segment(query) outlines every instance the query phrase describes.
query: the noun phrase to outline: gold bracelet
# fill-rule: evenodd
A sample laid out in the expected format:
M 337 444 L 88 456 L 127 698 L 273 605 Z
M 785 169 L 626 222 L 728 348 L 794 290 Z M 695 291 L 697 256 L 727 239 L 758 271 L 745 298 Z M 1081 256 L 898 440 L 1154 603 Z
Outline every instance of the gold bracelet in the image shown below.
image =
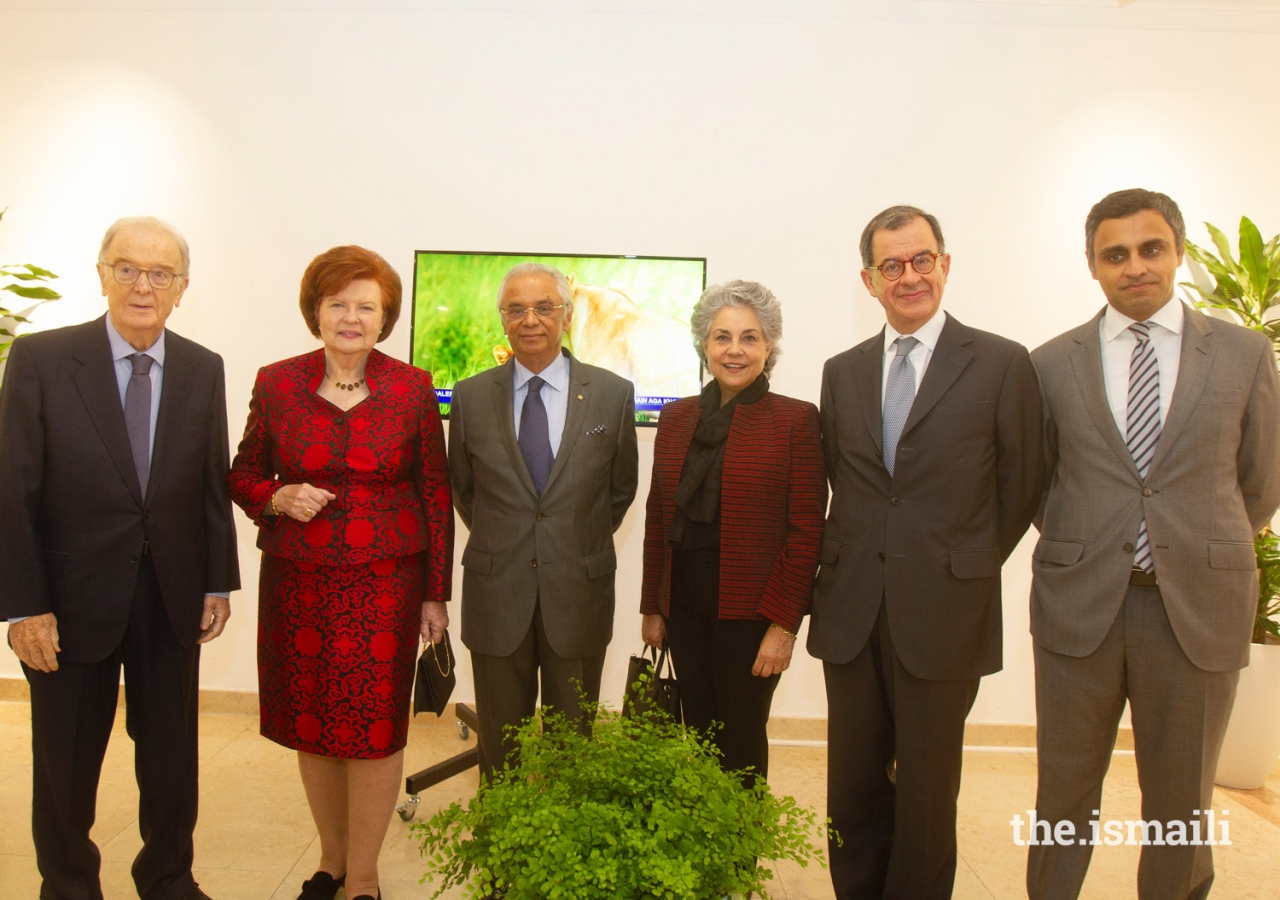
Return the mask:
M 279 490 L 278 488 L 271 496 L 270 501 L 270 505 L 272 512 L 274 516 L 279 517 L 281 514 L 276 506 L 275 501 L 275 497 Z
M 770 627 L 781 632 L 794 640 L 797 639 L 797 634 L 775 623 L 771 623 Z

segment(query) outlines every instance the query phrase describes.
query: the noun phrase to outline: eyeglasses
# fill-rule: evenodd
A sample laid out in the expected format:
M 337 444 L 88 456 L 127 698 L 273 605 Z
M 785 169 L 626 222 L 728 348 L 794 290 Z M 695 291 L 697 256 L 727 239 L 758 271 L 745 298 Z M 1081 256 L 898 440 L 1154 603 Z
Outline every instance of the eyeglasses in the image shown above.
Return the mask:
M 868 270 L 878 270 L 883 278 L 889 281 L 896 281 L 905 274 L 907 262 L 919 275 L 928 275 L 935 267 L 936 261 L 940 254 L 929 252 L 923 252 L 906 261 L 891 259 L 878 266 L 872 266 L 864 267 Z
M 137 282 L 139 278 L 145 275 L 151 287 L 157 290 L 164 290 L 171 286 L 175 280 L 185 276 L 159 268 L 143 269 L 130 263 L 121 262 L 110 266 L 115 281 L 123 285 L 131 285 Z
M 557 311 L 565 308 L 565 304 L 556 305 L 542 304 L 535 307 L 513 306 L 501 309 L 501 315 L 505 320 L 514 322 L 524 319 L 529 312 L 533 312 L 539 319 L 550 320 Z

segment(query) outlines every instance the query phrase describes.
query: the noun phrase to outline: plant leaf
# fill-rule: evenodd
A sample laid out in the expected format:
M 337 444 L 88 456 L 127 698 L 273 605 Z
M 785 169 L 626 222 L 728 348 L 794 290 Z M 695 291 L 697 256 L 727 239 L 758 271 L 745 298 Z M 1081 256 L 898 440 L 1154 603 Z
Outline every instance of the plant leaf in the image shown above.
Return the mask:
M 48 301 L 60 299 L 61 295 L 49 288 L 45 287 L 26 287 L 14 284 L 0 286 L 0 290 L 9 291 L 25 298 Z
M 28 263 L 21 266 L 28 270 L 32 275 L 45 278 L 59 278 L 56 274 L 44 268 Z
M 1269 267 L 1263 253 L 1263 242 L 1258 228 L 1246 217 L 1242 215 L 1239 228 L 1239 248 L 1241 268 L 1247 273 L 1253 289 L 1251 292 L 1255 298 L 1260 299 L 1267 280 Z

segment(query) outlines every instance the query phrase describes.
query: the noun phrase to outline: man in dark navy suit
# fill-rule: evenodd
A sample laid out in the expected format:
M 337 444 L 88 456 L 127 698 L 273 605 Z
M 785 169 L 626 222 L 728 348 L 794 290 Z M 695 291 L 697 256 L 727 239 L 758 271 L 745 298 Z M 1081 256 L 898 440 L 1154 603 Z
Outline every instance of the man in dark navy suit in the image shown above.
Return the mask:
M 0 617 L 9 620 L 9 639 L 30 684 L 33 743 L 33 832 L 43 900 L 101 900 L 100 853 L 90 837 L 100 770 L 115 716 L 121 668 L 125 676 L 128 733 L 135 743 L 142 848 L 133 865 L 133 877 L 142 900 L 199 900 L 204 897 L 191 874 L 198 795 L 197 735 L 199 646 L 221 634 L 230 612 L 228 593 L 239 587 L 236 543 L 226 480 L 229 461 L 222 358 L 163 327 L 190 281 L 187 243 L 168 224 L 148 217 L 116 221 L 104 238 L 97 267 L 109 313 L 95 321 L 29 336 L 13 345 L 0 397 Z

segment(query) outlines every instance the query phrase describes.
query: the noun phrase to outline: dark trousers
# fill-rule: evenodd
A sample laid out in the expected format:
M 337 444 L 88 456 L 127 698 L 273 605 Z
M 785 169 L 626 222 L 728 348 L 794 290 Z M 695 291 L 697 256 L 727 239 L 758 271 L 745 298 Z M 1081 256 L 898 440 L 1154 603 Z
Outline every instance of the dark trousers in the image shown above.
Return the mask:
M 33 834 L 39 871 L 43 877 L 40 900 L 102 900 L 99 874 L 101 855 L 89 835 L 96 815 L 96 794 L 105 752 L 116 714 L 121 667 L 125 673 L 126 729 L 135 746 L 135 771 L 140 794 L 139 825 L 143 843 L 131 870 L 142 900 L 178 900 L 195 886 L 191 871 L 198 800 L 198 746 L 197 735 L 199 647 L 183 648 L 176 638 L 163 603 L 150 558 L 145 556 L 137 579 L 130 617 L 123 641 L 107 659 L 92 664 L 60 661 L 59 670 L 47 674 L 23 666 L 30 685 L 33 759 Z
M 678 681 L 685 724 L 704 733 L 715 722 L 724 725 L 714 731 L 714 741 L 721 754 L 721 767 L 732 772 L 750 768 L 753 772 L 743 780 L 750 787 L 758 776 L 767 779 L 769 758 L 767 728 L 773 694 L 779 680 L 779 675 L 763 678 L 752 676 L 751 671 L 769 622 L 749 620 L 725 620 L 701 617 L 673 597 L 667 628 L 667 637 Z
M 823 663 L 829 707 L 828 814 L 843 843 L 829 842 L 831 875 L 837 900 L 944 900 L 951 896 L 957 863 L 956 812 L 962 765 L 964 722 L 977 694 L 980 678 L 935 682 L 910 675 L 896 655 L 883 602 L 878 619 L 865 647 L 847 664 Z M 889 778 L 889 767 L 896 759 L 896 784 Z
M 1185 822 L 1187 839 L 1192 837 L 1191 821 L 1200 821 L 1202 839 L 1209 836 L 1202 811 L 1212 807 L 1213 780 L 1238 681 L 1239 671 L 1211 672 L 1196 668 L 1184 655 L 1169 624 L 1158 587 L 1129 586 L 1121 611 L 1100 647 L 1086 658 L 1057 655 L 1035 643 L 1038 771 L 1037 818 L 1050 822 L 1073 821 L 1076 835 L 1091 838 L 1091 820 L 1098 819 L 1104 778 L 1114 747 L 1119 721 L 1127 699 L 1130 706 L 1143 821 Z M 1210 845 L 1143 845 L 1136 879 L 1140 900 L 1178 900 L 1207 897 L 1214 878 Z M 1035 900 L 1067 900 L 1078 896 L 1091 859 L 1091 844 L 1030 846 L 1027 877 L 1028 895 Z
M 535 713 L 537 706 L 540 670 L 542 706 L 551 707 L 571 721 L 578 720 L 584 730 L 590 729 L 590 721 L 582 714 L 578 692 L 580 684 L 589 702 L 599 700 L 605 653 L 582 659 L 567 659 L 556 654 L 547 641 L 539 603 L 536 607 L 529 631 L 516 651 L 505 658 L 471 653 L 476 696 L 477 732 L 481 775 L 487 779 L 507 761 L 516 744 L 505 732 L 507 725 L 518 725 Z

